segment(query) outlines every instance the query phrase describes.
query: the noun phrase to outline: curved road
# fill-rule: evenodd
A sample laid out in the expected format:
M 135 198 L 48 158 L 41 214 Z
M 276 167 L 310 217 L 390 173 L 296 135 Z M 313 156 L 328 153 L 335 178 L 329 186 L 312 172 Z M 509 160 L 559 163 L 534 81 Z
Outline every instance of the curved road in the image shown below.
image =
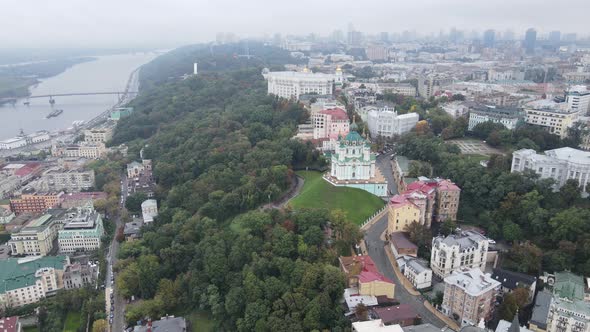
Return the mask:
M 423 301 L 420 297 L 411 295 L 403 286 L 397 277 L 386 254 L 384 249 L 385 241 L 381 240 L 380 237 L 386 229 L 387 225 L 387 213 L 370 228 L 365 233 L 365 242 L 369 255 L 375 263 L 380 272 L 386 277 L 393 281 L 396 285 L 395 292 L 395 297 L 400 303 L 411 305 L 422 318 L 423 323 L 429 323 L 440 328 L 447 325 L 424 306 Z

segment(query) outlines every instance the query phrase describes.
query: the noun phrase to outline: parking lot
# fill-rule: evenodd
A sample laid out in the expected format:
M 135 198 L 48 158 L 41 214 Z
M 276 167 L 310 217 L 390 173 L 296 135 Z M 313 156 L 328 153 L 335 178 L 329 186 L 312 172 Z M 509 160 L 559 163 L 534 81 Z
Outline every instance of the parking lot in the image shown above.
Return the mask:
M 493 154 L 499 154 L 503 155 L 504 154 L 501 150 L 493 148 L 481 141 L 475 140 L 450 140 L 445 142 L 448 144 L 454 144 L 458 146 L 463 154 L 476 154 L 489 156 Z

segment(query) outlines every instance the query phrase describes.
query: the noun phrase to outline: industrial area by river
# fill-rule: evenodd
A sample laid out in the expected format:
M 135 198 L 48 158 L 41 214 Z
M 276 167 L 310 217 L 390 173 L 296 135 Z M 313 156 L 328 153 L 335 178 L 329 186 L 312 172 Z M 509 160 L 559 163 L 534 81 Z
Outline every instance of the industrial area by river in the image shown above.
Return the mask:
M 0 140 L 6 139 L 16 136 L 22 131 L 27 134 L 42 130 L 53 132 L 64 130 L 71 127 L 74 121 L 83 121 L 87 122 L 105 112 L 119 102 L 119 97 L 125 97 L 124 102 L 129 101 L 133 95 L 125 95 L 83 95 L 54 97 L 55 104 L 50 104 L 49 98 L 27 99 L 20 99 L 14 105 L 8 104 L 0 106 L 0 136 Z M 31 95 L 48 95 L 96 92 L 137 91 L 138 87 L 138 67 L 150 61 L 158 55 L 156 52 L 140 53 L 103 56 L 96 56 L 96 60 L 75 65 L 58 75 L 45 79 L 30 89 Z M 64 111 L 56 117 L 46 118 L 49 113 L 57 109 Z

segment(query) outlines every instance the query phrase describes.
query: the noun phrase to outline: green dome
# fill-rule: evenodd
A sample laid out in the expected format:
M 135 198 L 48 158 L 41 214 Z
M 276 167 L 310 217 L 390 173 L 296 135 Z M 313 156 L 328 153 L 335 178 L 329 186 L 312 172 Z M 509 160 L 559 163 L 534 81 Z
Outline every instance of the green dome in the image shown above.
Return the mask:
M 344 139 L 346 141 L 356 142 L 360 141 L 364 141 L 363 137 L 355 130 L 352 128 L 352 124 L 351 126 L 351 130 L 346 136 Z M 355 126 L 357 125 L 353 123 L 354 127 Z
M 352 124 L 350 124 L 349 128 L 351 132 L 354 131 L 356 131 L 354 132 L 358 131 L 358 126 L 354 120 Z

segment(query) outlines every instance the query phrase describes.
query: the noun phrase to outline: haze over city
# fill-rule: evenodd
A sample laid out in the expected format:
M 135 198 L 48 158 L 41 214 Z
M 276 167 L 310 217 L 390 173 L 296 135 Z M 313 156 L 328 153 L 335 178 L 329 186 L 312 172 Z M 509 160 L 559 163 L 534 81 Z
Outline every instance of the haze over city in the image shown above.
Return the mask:
M 241 37 L 261 37 L 268 33 L 326 35 L 336 29 L 347 30 L 347 24 L 351 22 L 357 30 L 369 33 L 413 31 L 423 35 L 448 31 L 453 27 L 467 31 L 493 29 L 500 31 L 511 30 L 520 37 L 528 27 L 534 27 L 542 34 L 555 30 L 578 33 L 581 38 L 590 32 L 587 13 L 590 9 L 590 2 L 583 0 L 550 1 L 518 0 L 481 1 L 455 0 L 444 1 L 434 0 L 400 1 L 370 0 L 366 1 L 306 0 L 299 1 L 235 0 L 205 1 L 176 0 L 160 1 L 155 0 L 143 1 L 139 0 L 123 1 L 113 0 L 91 1 L 60 0 L 56 1 L 4 1 L 0 6 L 1 11 L 11 15 L 4 15 L 0 27 L 1 47 L 104 47 L 178 45 L 183 43 L 204 42 L 214 39 L 217 32 L 232 32 Z

